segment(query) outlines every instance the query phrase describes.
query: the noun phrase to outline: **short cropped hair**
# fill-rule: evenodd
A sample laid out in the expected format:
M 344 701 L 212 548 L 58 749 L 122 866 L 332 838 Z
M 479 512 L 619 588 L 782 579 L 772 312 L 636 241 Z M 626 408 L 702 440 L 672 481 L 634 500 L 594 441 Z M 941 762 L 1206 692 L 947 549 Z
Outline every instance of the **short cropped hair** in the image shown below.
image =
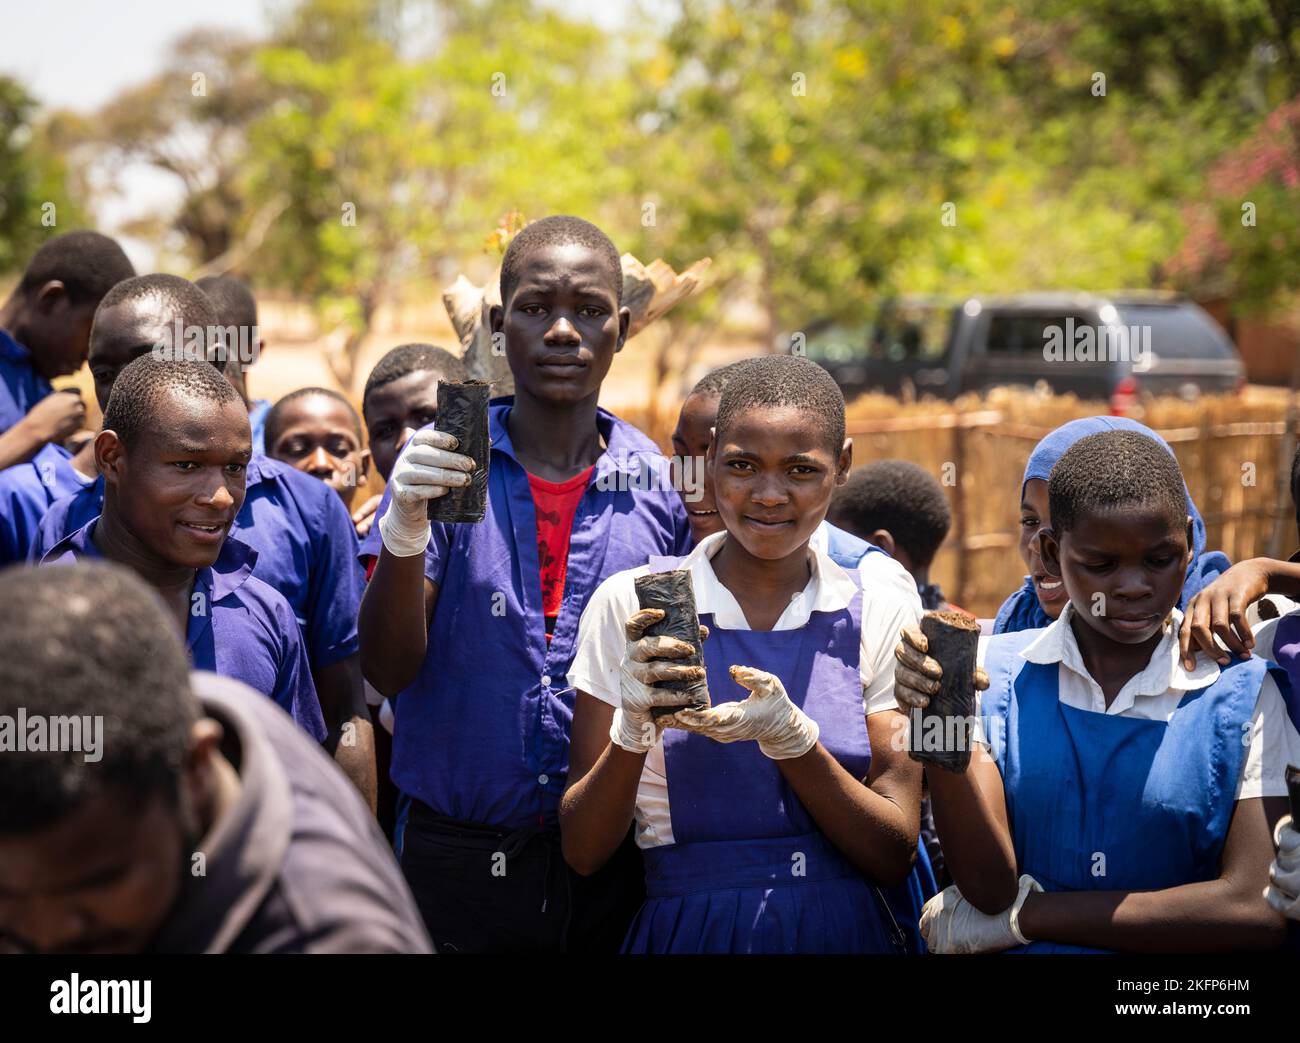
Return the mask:
M 269 451 L 279 439 L 283 431 L 285 414 L 293 403 L 307 397 L 322 396 L 332 399 L 342 404 L 350 418 L 358 439 L 363 441 L 362 423 L 354 407 L 347 397 L 334 390 L 320 387 L 308 387 L 293 391 L 279 399 L 267 413 L 264 428 L 264 442 Z
M 17 290 L 26 298 L 48 282 L 57 280 L 64 284 L 70 301 L 75 305 L 98 302 L 117 284 L 136 275 L 133 266 L 120 246 L 114 239 L 93 231 L 79 230 L 55 236 L 41 245 L 29 261 Z
M 799 409 L 818 423 L 834 453 L 839 454 L 845 439 L 845 405 L 842 392 L 828 372 L 816 363 L 801 357 L 785 355 L 767 355 L 749 360 L 726 385 L 721 395 L 715 429 L 719 444 L 724 432 L 740 413 L 755 408 L 791 407 Z
M 142 434 L 152 429 L 158 414 L 158 407 L 165 397 L 174 393 L 193 399 L 212 401 L 221 404 L 232 402 L 242 403 L 238 393 L 215 367 L 206 362 L 160 359 L 146 353 L 134 359 L 122 369 L 113 385 L 104 414 L 103 429 L 113 431 L 128 450 L 137 443 Z
M 522 267 L 530 255 L 539 249 L 575 244 L 592 249 L 599 255 L 615 293 L 618 304 L 622 305 L 623 277 L 620 256 L 612 240 L 597 226 L 576 216 L 554 215 L 528 224 L 514 236 L 506 250 L 501 267 L 500 288 L 502 303 L 508 304 L 510 297 L 519 281 Z
M 195 284 L 212 302 L 222 325 L 255 328 L 258 324 L 258 318 L 256 301 L 247 285 L 231 275 L 201 277 Z
M 846 483 L 834 493 L 830 514 L 838 525 L 865 539 L 876 530 L 888 530 L 896 543 L 918 567 L 929 566 L 951 527 L 951 510 L 940 483 L 925 469 L 908 461 L 889 459 L 874 462 L 851 473 Z
M 176 807 L 193 725 L 201 713 L 190 688 L 188 656 L 173 621 L 155 592 L 122 565 L 91 561 L 68 565 L 9 568 L 0 573 L 0 604 L 22 606 L 21 611 L 9 613 L 0 633 L 0 714 L 15 719 L 20 711 L 52 720 L 82 718 L 83 752 L 33 752 L 0 754 L 0 791 L 9 796 L 0 803 L 0 834 L 15 835 L 48 828 L 109 786 L 143 802 L 157 794 Z M 103 719 L 99 761 L 84 761 L 86 716 Z
M 362 402 L 363 412 L 373 391 L 415 372 L 430 371 L 441 373 L 450 381 L 464 381 L 469 379 L 466 366 L 462 359 L 443 348 L 424 343 L 410 343 L 393 348 L 382 357 L 370 373 L 364 388 Z
M 1154 506 L 1182 520 L 1188 516 L 1188 500 L 1184 478 L 1174 457 L 1154 439 L 1135 431 L 1116 429 L 1090 435 L 1074 443 L 1055 464 L 1049 476 L 1049 511 L 1053 529 L 1058 536 L 1072 528 L 1080 516 L 1093 511 L 1133 504 Z
M 745 367 L 754 361 L 751 357 L 718 368 L 709 372 L 698 381 L 691 390 L 688 397 L 700 396 L 710 398 L 719 397 L 731 381 L 744 371 Z

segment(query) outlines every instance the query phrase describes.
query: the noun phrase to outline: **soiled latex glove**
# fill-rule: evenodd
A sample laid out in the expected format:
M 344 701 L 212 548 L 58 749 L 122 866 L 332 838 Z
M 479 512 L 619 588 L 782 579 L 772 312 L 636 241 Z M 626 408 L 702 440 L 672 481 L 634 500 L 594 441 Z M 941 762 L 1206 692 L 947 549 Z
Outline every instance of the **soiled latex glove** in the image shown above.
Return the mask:
M 632 615 L 625 624 L 626 650 L 620 665 L 620 705 L 615 711 L 609 738 L 614 744 L 632 753 L 646 753 L 658 743 L 671 715 L 656 717 L 651 713 L 652 707 L 681 705 L 684 695 L 679 691 L 652 687 L 656 681 L 683 681 L 692 683 L 705 680 L 706 672 L 704 666 L 675 663 L 671 660 L 692 656 L 696 650 L 685 642 L 666 636 L 644 636 L 644 630 L 664 617 L 665 611 L 658 609 L 642 609 Z M 699 629 L 701 641 L 707 638 L 708 629 L 701 625 Z
M 676 713 L 668 725 L 701 734 L 722 743 L 756 740 L 765 756 L 775 760 L 792 759 L 807 753 L 818 742 L 819 730 L 818 724 L 790 700 L 779 678 L 770 673 L 746 666 L 731 666 L 730 676 L 751 693 L 744 701 L 724 703 L 701 710 L 683 710 Z
M 476 464 L 471 458 L 452 451 L 460 444 L 451 434 L 431 429 L 416 431 L 404 447 L 390 477 L 391 497 L 389 507 L 379 523 L 384 546 L 394 556 L 407 557 L 423 553 L 429 541 L 431 532 L 427 516 L 428 501 L 445 495 L 449 488 L 469 485 Z
M 930 951 L 937 954 L 965 954 L 995 952 L 1026 944 L 1030 941 L 1019 930 L 1018 919 L 1021 908 L 1029 893 L 1043 891 L 1041 885 L 1028 874 L 1020 877 L 1018 894 L 1014 903 L 1000 914 L 990 915 L 981 912 L 966 900 L 954 884 L 925 902 L 918 925 Z
M 1275 831 L 1275 843 L 1278 855 L 1270 868 L 1270 885 L 1265 891 L 1265 896 L 1269 904 L 1274 910 L 1292 920 L 1300 921 L 1300 832 L 1296 828 L 1291 816 L 1285 816 L 1279 822 Z
M 896 662 L 895 671 L 895 696 L 901 708 L 923 708 L 927 706 L 931 696 L 939 691 L 942 668 L 936 660 L 925 654 L 928 650 L 928 641 L 918 624 L 902 627 L 900 640 L 895 649 Z M 988 688 L 989 680 L 984 668 L 977 666 L 973 673 L 974 688 L 981 691 Z
M 936 894 L 920 911 L 920 933 L 933 953 L 997 952 L 1030 942 L 1020 931 L 1021 908 L 1031 891 L 1040 891 L 1044 888 L 1028 874 L 1021 878 L 1021 889 L 1011 904 L 995 916 L 983 913 L 963 898 L 955 883 Z

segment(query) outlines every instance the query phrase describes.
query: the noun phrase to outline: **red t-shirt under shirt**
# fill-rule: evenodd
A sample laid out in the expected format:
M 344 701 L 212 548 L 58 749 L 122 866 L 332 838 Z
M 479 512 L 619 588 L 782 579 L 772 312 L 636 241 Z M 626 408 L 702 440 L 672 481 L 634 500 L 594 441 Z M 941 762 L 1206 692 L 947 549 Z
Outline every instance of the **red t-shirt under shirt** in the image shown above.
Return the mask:
M 542 597 L 547 637 L 549 642 L 562 602 L 567 568 L 567 559 L 573 519 L 595 465 L 561 483 L 551 483 L 528 473 L 528 479 L 536 514 Z

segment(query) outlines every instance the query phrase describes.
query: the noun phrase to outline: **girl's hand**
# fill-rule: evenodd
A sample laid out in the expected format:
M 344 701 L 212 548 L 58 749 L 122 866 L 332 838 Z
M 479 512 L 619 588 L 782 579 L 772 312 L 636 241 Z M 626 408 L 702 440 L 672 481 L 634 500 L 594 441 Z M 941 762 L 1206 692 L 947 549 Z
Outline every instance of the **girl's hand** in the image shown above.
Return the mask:
M 1195 654 L 1197 650 L 1204 652 L 1223 667 L 1230 662 L 1229 652 L 1249 659 L 1255 639 L 1246 618 L 1247 607 L 1268 593 L 1270 573 L 1261 559 L 1251 559 L 1234 565 L 1195 595 L 1186 610 L 1179 633 L 1180 653 L 1186 669 L 1195 667 Z M 1227 653 L 1215 641 L 1216 634 L 1227 648 Z
M 1019 945 L 1027 944 L 1029 940 L 1020 932 L 1018 921 L 1020 911 L 1029 893 L 1042 891 L 1042 887 L 1030 875 L 1020 877 L 1018 894 L 1015 902 L 1000 914 L 990 915 L 981 912 L 966 900 L 954 884 L 925 903 L 918 925 L 929 950 L 937 954 L 963 954 L 997 952 Z
M 760 751 L 773 760 L 792 759 L 806 754 L 819 740 L 818 724 L 790 700 L 779 678 L 772 674 L 746 666 L 732 666 L 729 673 L 736 682 L 752 693 L 743 701 L 726 703 L 701 710 L 681 710 L 670 719 L 670 726 L 701 734 L 723 743 L 750 740 L 758 740 Z
M 685 642 L 666 636 L 644 636 L 644 630 L 664 617 L 664 610 L 643 608 L 632 615 L 625 624 L 626 648 L 620 667 L 620 706 L 615 712 L 609 738 L 616 745 L 635 754 L 648 753 L 658 742 L 672 715 L 655 717 L 650 710 L 655 707 L 680 705 L 684 699 L 681 691 L 652 687 L 657 681 L 703 682 L 707 674 L 703 665 L 686 665 L 671 661 L 692 656 L 696 650 Z M 699 626 L 701 641 L 708 637 L 707 627 Z
M 928 641 L 918 624 L 902 627 L 900 640 L 895 649 L 896 662 L 894 694 L 900 709 L 925 708 L 933 695 L 938 693 L 943 672 L 939 662 L 927 655 Z M 973 685 L 978 692 L 989 688 L 989 680 L 984 668 L 977 666 L 973 673 Z

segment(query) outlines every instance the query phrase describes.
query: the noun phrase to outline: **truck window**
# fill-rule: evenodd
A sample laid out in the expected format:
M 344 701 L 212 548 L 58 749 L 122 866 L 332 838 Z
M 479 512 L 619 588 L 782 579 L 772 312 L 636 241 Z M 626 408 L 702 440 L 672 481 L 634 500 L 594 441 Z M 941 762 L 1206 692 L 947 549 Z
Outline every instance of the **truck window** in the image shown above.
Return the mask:
M 1155 355 L 1162 358 L 1199 359 L 1231 359 L 1234 353 L 1231 341 L 1218 325 L 1197 306 L 1184 303 L 1177 305 L 1127 305 L 1120 308 L 1120 322 L 1131 327 L 1150 327 L 1149 334 L 1143 333 Z
M 1072 319 L 1075 328 L 1095 323 L 1091 317 L 1077 314 L 1051 313 L 1028 314 L 1018 313 L 993 314 L 989 323 L 987 339 L 987 350 L 990 355 L 1005 356 L 1043 356 L 1044 347 L 1048 342 L 1047 331 L 1054 329 L 1062 331 L 1058 336 L 1063 337 L 1068 319 Z
M 883 309 L 879 316 L 871 337 L 869 355 L 870 359 L 897 362 L 939 363 L 946 355 L 951 318 L 951 311 L 945 307 L 928 306 L 902 307 L 896 306 Z

